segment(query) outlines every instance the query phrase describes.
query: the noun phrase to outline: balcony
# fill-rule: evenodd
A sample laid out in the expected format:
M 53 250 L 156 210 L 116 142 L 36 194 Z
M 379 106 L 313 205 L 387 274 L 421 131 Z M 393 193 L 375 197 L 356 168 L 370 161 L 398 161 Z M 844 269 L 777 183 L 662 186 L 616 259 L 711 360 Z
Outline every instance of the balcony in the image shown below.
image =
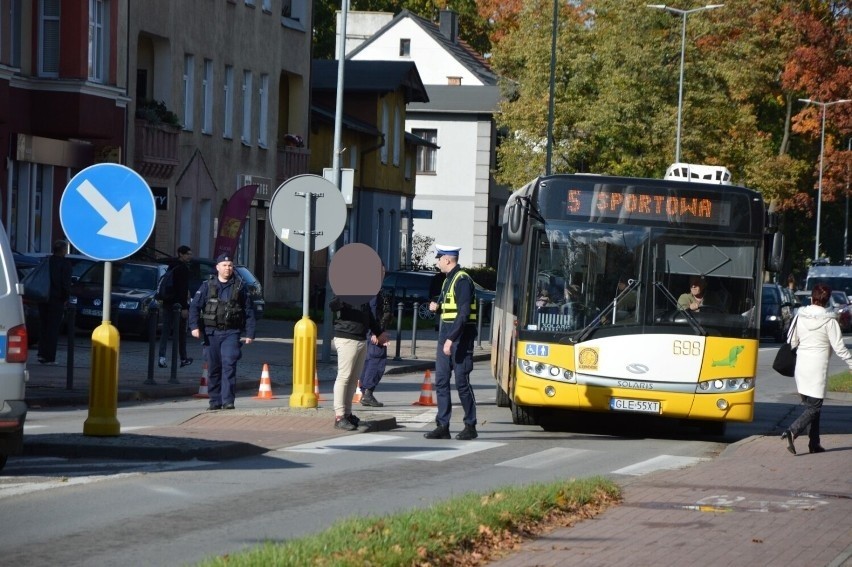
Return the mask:
M 178 155 L 178 149 L 179 129 L 163 124 L 154 124 L 147 121 L 136 119 L 135 124 L 135 146 L 134 169 L 144 177 L 160 179 L 168 179 L 172 174 L 175 168 L 179 164 Z
M 285 146 L 278 148 L 277 153 L 276 182 L 276 186 L 294 176 L 309 173 L 308 167 L 310 154 L 310 150 L 306 148 Z

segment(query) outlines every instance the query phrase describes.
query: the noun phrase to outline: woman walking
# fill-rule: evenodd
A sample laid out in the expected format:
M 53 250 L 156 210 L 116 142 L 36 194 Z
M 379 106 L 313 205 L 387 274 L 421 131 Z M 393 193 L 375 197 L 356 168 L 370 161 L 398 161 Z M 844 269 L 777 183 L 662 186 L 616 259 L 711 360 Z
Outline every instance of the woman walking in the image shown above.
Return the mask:
M 820 413 L 825 395 L 829 360 L 832 349 L 852 370 L 852 354 L 845 347 L 839 325 L 834 315 L 826 310 L 832 290 L 825 284 L 817 284 L 812 291 L 810 305 L 799 310 L 796 323 L 789 331 L 788 340 L 793 348 L 797 348 L 797 358 L 795 372 L 795 380 L 804 408 L 800 416 L 782 433 L 781 438 L 786 441 L 787 449 L 795 455 L 794 439 L 808 430 L 809 442 L 808 447 L 810 453 L 820 453 L 825 451 L 820 442 Z

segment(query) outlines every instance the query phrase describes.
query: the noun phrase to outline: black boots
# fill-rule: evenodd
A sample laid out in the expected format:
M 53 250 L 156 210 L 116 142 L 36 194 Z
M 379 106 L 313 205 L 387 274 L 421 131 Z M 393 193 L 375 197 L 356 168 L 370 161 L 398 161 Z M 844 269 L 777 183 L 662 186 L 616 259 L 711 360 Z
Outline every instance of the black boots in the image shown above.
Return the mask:
M 360 402 L 362 406 L 377 407 L 381 407 L 385 406 L 374 397 L 372 389 L 365 389 L 363 392 L 362 397 Z
M 435 429 L 429 432 L 424 434 L 424 437 L 428 439 L 449 439 L 451 438 L 449 429 L 449 425 L 439 425 Z
M 796 455 L 796 450 L 793 442 L 794 436 L 790 430 L 785 430 L 781 435 L 781 439 L 786 441 L 787 446 L 787 450 L 794 455 Z
M 478 434 L 474 425 L 466 424 L 463 430 L 457 434 L 455 438 L 458 440 L 471 440 L 477 438 Z

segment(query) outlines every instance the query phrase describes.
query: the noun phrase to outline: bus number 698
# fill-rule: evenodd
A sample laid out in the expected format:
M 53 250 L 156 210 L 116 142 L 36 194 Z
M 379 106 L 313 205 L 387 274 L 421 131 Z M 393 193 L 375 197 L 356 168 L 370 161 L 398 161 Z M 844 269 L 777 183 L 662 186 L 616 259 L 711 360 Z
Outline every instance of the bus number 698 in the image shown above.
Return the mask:
M 687 341 L 675 340 L 673 343 L 673 355 L 694 356 L 701 356 L 701 345 L 699 341 Z

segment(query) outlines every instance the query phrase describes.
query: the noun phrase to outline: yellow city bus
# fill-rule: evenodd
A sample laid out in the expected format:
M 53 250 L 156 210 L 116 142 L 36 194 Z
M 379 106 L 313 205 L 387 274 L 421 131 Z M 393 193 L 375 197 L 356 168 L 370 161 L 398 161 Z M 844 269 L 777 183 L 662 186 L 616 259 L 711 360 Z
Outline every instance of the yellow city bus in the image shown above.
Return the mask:
M 540 177 L 511 194 L 504 214 L 492 332 L 492 373 L 497 383 L 497 406 L 509 407 L 515 424 L 544 425 L 565 415 L 560 410 L 645 414 L 691 420 L 708 433 L 722 434 L 728 421 L 752 421 L 758 351 L 761 288 L 764 269 L 775 271 L 780 265 L 781 235 L 765 229 L 767 216 L 761 194 L 739 186 L 578 174 Z M 688 294 L 696 277 L 707 287 L 697 310 L 679 306 L 680 295 Z

